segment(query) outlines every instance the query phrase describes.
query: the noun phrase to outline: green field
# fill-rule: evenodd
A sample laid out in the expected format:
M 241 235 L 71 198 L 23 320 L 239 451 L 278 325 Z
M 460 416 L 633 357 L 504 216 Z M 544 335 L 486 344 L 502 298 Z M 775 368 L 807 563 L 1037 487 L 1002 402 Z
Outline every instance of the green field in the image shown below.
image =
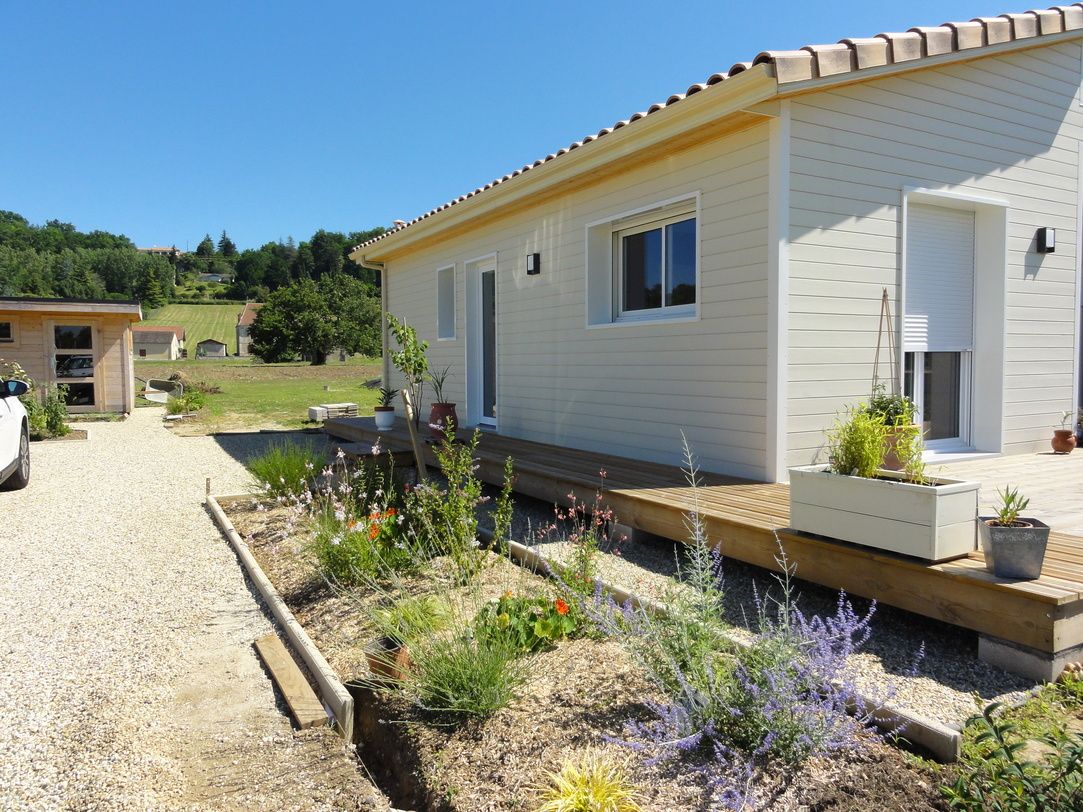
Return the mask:
M 195 356 L 197 342 L 211 337 L 227 344 L 229 354 L 233 354 L 237 352 L 236 331 L 236 321 L 244 306 L 235 304 L 191 305 L 179 304 L 169 304 L 153 312 L 141 323 L 150 326 L 180 326 L 186 330 L 186 346 L 190 355 Z
M 353 402 L 358 404 L 360 415 L 371 415 L 376 404 L 380 360 L 356 357 L 345 362 L 314 366 L 302 363 L 262 364 L 253 359 L 160 361 L 136 361 L 135 374 L 139 379 L 167 379 L 175 372 L 180 372 L 193 381 L 220 389 L 220 393 L 207 394 L 205 407 L 197 419 L 186 420 L 178 433 L 199 434 L 217 431 L 268 428 L 297 428 L 307 421 L 307 407 L 322 403 Z

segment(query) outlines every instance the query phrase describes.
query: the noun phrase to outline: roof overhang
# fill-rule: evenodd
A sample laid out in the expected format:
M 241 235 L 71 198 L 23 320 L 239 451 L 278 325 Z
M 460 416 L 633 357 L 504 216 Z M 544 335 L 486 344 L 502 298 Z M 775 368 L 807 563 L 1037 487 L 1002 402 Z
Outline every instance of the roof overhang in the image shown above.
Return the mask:
M 390 260 L 469 231 L 488 220 L 506 216 L 572 190 L 594 184 L 625 169 L 629 162 L 646 162 L 747 127 L 780 113 L 780 100 L 835 87 L 1083 39 L 1083 2 L 1076 5 L 910 30 L 899 34 L 881 34 L 871 38 L 843 40 L 834 45 L 808 46 L 798 51 L 764 52 L 752 63 L 738 63 L 725 80 L 679 98 L 679 104 L 664 105 L 597 139 L 583 142 L 504 178 L 355 248 L 348 256 L 359 265 L 378 268 Z
M 360 246 L 348 256 L 355 262 L 383 262 L 438 239 L 448 239 L 495 215 L 503 216 L 566 192 L 573 186 L 593 184 L 621 170 L 628 160 L 648 160 L 749 126 L 764 119 L 763 114 L 746 109 L 772 98 L 778 90 L 770 65 L 759 65 L 682 100 L 680 104 L 665 108 L 560 157 L 500 183 L 484 192 L 390 234 L 371 246 Z
M 131 323 L 142 320 L 141 305 L 137 302 L 105 301 L 87 301 L 56 299 L 24 299 L 0 298 L 0 313 L 17 312 L 68 315 L 112 315 L 125 316 Z

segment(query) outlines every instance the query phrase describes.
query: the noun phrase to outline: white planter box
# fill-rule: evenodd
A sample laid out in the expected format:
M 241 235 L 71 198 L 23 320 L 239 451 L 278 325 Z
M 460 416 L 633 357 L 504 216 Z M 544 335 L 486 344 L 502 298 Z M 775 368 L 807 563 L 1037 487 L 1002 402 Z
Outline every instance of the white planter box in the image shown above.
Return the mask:
M 976 549 L 976 524 L 979 482 L 930 478 L 931 485 L 918 485 L 901 481 L 903 474 L 891 471 L 881 471 L 882 480 L 832 474 L 826 465 L 790 469 L 790 522 L 793 529 L 936 562 L 964 556 Z

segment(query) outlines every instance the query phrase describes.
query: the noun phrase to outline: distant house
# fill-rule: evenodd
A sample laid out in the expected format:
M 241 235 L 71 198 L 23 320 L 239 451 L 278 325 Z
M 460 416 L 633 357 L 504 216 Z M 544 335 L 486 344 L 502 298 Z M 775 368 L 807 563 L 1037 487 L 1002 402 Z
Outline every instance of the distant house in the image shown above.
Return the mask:
M 185 331 L 183 327 L 163 326 L 142 326 L 133 329 L 133 344 L 135 356 L 141 359 L 174 360 L 181 357 L 185 342 Z
M 249 346 L 250 342 L 249 329 L 254 322 L 258 310 L 262 307 L 262 303 L 254 302 L 247 302 L 245 306 L 238 318 L 236 329 L 238 356 L 245 356 L 250 355 Z
M 151 255 L 162 256 L 168 259 L 174 259 L 183 256 L 185 252 L 177 250 L 175 246 L 166 247 L 156 246 L 151 247 L 139 248 L 135 249 L 140 253 Z
M 132 324 L 143 318 L 138 302 L 0 297 L 0 358 L 20 364 L 40 388 L 61 384 L 65 386 L 68 410 L 72 412 L 130 412 L 134 404 L 132 350 Z
M 226 344 L 214 339 L 205 339 L 198 342 L 196 354 L 197 358 L 225 358 L 228 354 L 228 348 Z

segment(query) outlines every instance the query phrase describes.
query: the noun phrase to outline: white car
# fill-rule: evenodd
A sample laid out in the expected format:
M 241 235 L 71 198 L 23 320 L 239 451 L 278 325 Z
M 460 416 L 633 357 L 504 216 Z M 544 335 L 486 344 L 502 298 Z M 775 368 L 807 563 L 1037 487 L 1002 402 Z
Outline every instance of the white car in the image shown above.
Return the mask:
M 27 415 L 19 396 L 28 392 L 28 385 L 20 380 L 0 381 L 0 490 L 18 490 L 26 487 L 29 482 L 30 468 L 29 435 Z

